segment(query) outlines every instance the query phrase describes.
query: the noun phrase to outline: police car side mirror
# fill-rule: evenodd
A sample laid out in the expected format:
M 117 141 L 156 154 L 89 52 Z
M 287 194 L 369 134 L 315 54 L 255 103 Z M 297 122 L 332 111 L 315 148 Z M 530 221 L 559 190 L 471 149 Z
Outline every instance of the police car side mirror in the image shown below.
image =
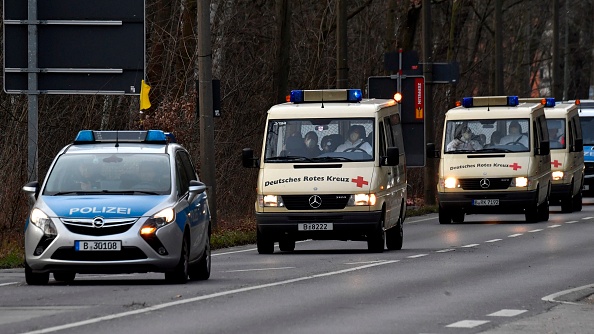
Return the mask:
M 387 155 L 385 156 L 381 156 L 380 159 L 380 166 L 394 166 L 399 165 L 399 154 L 400 156 L 399 149 L 396 147 L 388 147 L 387 150 Z
M 540 143 L 540 147 L 535 149 L 535 155 L 546 155 L 550 154 L 550 144 L 548 141 L 544 141 Z
M 195 180 L 191 180 L 189 184 L 189 193 L 188 202 L 192 202 L 197 195 L 204 192 L 207 188 L 205 184 L 199 181 Z
M 259 167 L 259 159 L 255 158 L 253 149 L 249 148 L 244 148 L 242 151 L 242 161 L 243 167 L 250 168 L 255 168 Z
M 583 149 L 583 139 L 581 138 L 576 138 L 573 146 L 570 148 L 571 152 L 581 152 Z
M 22 190 L 27 193 L 32 201 L 32 202 L 36 202 L 35 201 L 38 196 L 39 190 L 39 185 L 38 181 L 32 181 L 23 186 Z
M 427 143 L 426 146 L 426 157 L 429 158 L 439 158 L 440 156 L 439 151 L 436 150 L 436 148 L 435 143 Z

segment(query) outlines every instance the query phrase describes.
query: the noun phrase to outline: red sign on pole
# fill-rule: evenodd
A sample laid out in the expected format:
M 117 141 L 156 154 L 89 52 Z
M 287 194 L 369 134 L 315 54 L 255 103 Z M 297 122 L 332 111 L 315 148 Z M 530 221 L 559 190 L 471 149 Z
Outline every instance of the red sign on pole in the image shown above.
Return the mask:
M 424 78 L 415 78 L 415 119 L 424 119 Z

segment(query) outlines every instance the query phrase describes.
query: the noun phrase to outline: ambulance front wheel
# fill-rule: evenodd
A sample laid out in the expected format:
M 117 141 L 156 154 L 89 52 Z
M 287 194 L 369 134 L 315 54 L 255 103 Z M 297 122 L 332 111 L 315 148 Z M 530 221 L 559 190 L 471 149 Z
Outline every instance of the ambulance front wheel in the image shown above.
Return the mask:
M 403 219 L 399 218 L 397 225 L 386 231 L 386 245 L 388 250 L 401 250 L 403 243 L 403 225 L 402 220 Z
M 294 251 L 295 247 L 295 240 L 291 239 L 283 239 L 279 241 L 279 249 L 282 251 L 286 252 L 290 252 Z
M 257 229 L 257 245 L 258 253 L 261 254 L 270 254 L 274 253 L 274 241 L 267 237 L 261 232 Z
M 381 253 L 384 251 L 386 240 L 386 232 L 384 229 L 384 215 L 383 213 L 377 226 L 374 231 L 370 233 L 367 237 L 368 249 L 370 252 L 377 253 Z
M 452 220 L 452 215 L 450 211 L 445 209 L 440 206 L 438 210 L 439 212 L 439 223 L 442 224 L 451 224 Z

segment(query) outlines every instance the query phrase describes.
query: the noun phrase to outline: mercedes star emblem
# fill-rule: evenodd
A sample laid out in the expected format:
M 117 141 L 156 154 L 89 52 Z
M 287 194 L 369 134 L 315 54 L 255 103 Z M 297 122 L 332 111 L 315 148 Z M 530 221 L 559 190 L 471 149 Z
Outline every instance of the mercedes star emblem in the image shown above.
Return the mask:
M 481 188 L 486 189 L 490 187 L 490 183 L 489 179 L 485 178 L 484 178 L 482 179 L 481 179 L 479 183 Z
M 322 203 L 320 196 L 316 195 L 312 195 L 309 199 L 309 205 L 314 209 L 316 209 L 320 207 Z

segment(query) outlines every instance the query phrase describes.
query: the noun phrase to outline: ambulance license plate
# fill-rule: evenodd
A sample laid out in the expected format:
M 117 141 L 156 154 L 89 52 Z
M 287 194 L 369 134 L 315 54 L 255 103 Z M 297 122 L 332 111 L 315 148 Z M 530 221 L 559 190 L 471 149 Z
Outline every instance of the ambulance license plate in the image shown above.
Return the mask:
M 583 189 L 581 190 L 588 191 L 589 189 L 589 185 L 583 185 Z
M 499 199 L 475 199 L 477 200 L 473 200 L 473 205 L 476 206 L 498 206 L 499 204 Z
M 121 251 L 121 241 L 75 241 L 75 250 L 78 251 Z
M 298 230 L 301 231 L 316 231 L 333 230 L 333 223 L 299 223 L 298 226 Z

